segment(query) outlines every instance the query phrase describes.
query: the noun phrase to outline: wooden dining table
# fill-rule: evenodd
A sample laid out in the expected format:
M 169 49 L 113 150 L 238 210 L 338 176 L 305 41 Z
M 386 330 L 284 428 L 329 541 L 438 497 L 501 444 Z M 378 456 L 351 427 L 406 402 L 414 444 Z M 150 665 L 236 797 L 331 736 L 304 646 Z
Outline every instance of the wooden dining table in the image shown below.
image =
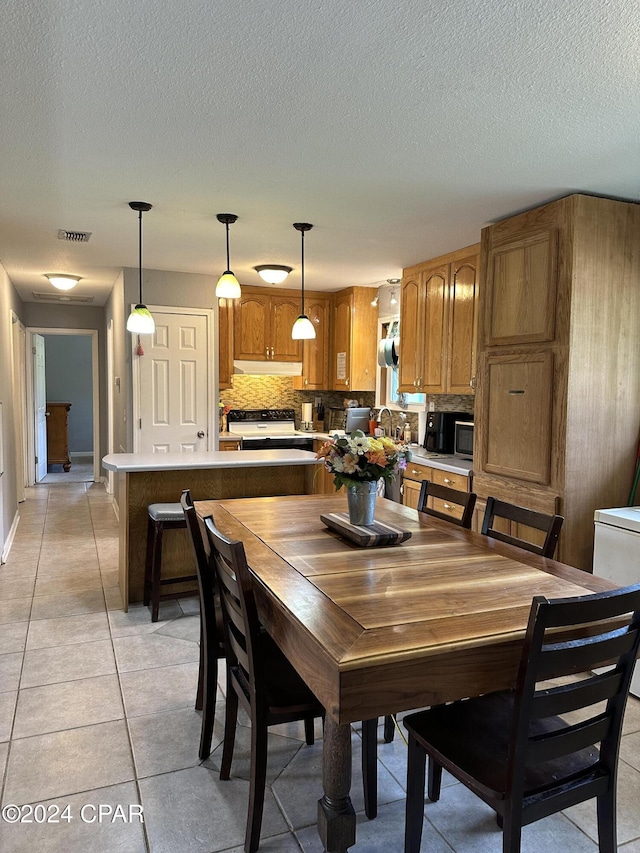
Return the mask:
M 326 709 L 323 743 L 323 795 L 318 802 L 318 831 L 327 853 L 342 853 L 355 843 L 356 818 L 349 796 L 351 781 L 351 722 L 514 687 L 532 597 L 539 594 L 551 598 L 581 595 L 612 588 L 612 583 L 566 565 L 533 554 L 382 498 L 376 504 L 375 520 L 411 532 L 411 537 L 397 546 L 360 547 L 327 528 L 320 515 L 347 512 L 346 497 L 339 495 L 293 496 L 196 502 L 199 517 L 212 516 L 217 527 L 229 538 L 242 540 L 255 581 L 257 605 L 263 624 Z

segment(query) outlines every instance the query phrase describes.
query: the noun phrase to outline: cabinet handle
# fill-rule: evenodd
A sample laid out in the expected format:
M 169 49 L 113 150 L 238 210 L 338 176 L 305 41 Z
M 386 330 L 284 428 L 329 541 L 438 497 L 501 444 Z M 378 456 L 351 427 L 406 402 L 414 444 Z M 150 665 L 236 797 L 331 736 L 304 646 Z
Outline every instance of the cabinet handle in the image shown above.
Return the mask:
M 414 475 L 418 476 L 422 473 L 420 471 L 413 469 L 412 469 L 411 473 Z
M 445 477 L 444 479 L 444 483 L 446 484 L 450 484 L 454 483 L 454 481 L 450 479 Z
M 348 377 L 345 381 L 345 385 L 347 386 L 349 385 L 349 381 Z
M 444 502 L 443 507 L 446 510 L 454 510 L 455 508 L 454 506 Z
M 472 389 L 475 389 L 476 385 L 476 377 L 475 375 L 471 377 L 469 384 Z
M 271 347 L 271 358 L 273 361 L 274 357 L 274 347 Z
M 266 350 L 266 358 L 269 359 L 269 347 L 267 347 Z
M 306 385 L 308 385 L 308 380 L 309 379 L 305 378 L 304 383 Z
M 508 392 L 509 395 L 523 395 L 525 394 L 525 390 L 521 389 L 510 389 Z

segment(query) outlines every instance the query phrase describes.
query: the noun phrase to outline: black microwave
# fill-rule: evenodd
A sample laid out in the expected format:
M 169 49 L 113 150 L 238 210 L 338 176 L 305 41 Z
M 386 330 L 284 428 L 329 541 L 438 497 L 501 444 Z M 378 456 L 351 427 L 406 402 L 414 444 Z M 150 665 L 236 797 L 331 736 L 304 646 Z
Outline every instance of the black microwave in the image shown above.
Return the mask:
M 454 425 L 454 456 L 469 459 L 473 459 L 474 423 L 471 421 L 456 421 Z

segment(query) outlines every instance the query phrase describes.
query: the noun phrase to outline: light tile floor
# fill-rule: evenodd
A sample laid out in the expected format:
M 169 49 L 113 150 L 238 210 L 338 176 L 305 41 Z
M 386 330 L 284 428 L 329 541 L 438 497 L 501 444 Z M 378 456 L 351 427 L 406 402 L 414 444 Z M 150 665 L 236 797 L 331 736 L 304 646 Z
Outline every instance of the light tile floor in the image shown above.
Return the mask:
M 160 622 L 152 625 L 147 608 L 135 607 L 123 613 L 117 587 L 117 525 L 110 500 L 101 485 L 79 483 L 32 488 L 20 509 L 21 520 L 7 564 L 0 567 L 0 772 L 3 806 L 18 805 L 23 822 L 11 823 L 11 808 L 0 822 L 0 850 L 9 853 L 37 850 L 47 853 L 144 853 L 238 853 L 242 852 L 247 803 L 249 731 L 244 718 L 239 726 L 232 780 L 220 783 L 217 772 L 224 697 L 221 684 L 212 756 L 204 763 L 197 759 L 200 717 L 193 709 L 198 669 L 198 612 L 195 598 L 162 605 Z M 270 735 L 269 776 L 260 850 L 278 853 L 322 850 L 316 830 L 316 802 L 321 790 L 321 741 L 305 747 L 300 725 L 281 726 Z M 379 818 L 369 822 L 363 813 L 358 726 L 353 729 L 354 768 L 352 798 L 358 814 L 357 853 L 395 853 L 402 850 L 404 819 L 405 745 L 397 734 L 392 744 L 378 743 Z M 438 853 L 500 853 L 501 839 L 492 811 L 449 778 L 439 803 L 425 805 L 423 849 Z M 640 853 L 640 701 L 631 699 L 626 715 L 619 776 L 619 851 Z M 593 801 L 524 829 L 523 853 L 545 850 L 572 853 L 597 850 Z M 137 818 L 142 806 L 144 823 Z

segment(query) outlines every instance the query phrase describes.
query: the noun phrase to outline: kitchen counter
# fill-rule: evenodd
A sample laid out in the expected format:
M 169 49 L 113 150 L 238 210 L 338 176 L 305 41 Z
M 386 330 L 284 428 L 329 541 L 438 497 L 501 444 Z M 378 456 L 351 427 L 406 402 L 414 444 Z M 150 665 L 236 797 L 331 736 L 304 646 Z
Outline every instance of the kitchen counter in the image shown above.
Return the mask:
M 433 468 L 447 471 L 465 476 L 469 476 L 473 474 L 473 461 L 451 455 L 437 454 L 430 454 L 420 445 L 411 445 L 412 458 L 416 463 L 427 465 Z
M 246 451 L 154 454 L 114 453 L 104 457 L 103 464 L 106 469 L 116 472 L 116 491 L 119 520 L 119 584 L 125 611 L 129 603 L 142 600 L 143 596 L 148 507 L 150 503 L 178 502 L 184 489 L 190 489 L 194 500 L 212 500 L 254 497 L 312 494 L 314 490 L 314 476 L 320 464 L 313 452 L 294 449 Z M 163 540 L 162 577 L 179 577 L 194 574 L 193 554 L 186 529 L 168 531 Z M 192 588 L 193 584 L 176 584 L 172 589 L 179 591 Z
M 116 472 L 171 471 L 179 470 L 241 468 L 290 465 L 292 466 L 318 464 L 313 452 L 294 449 L 285 450 L 247 450 L 234 452 L 216 451 L 208 451 L 192 453 L 116 453 L 105 456 L 102 461 L 103 467 Z

